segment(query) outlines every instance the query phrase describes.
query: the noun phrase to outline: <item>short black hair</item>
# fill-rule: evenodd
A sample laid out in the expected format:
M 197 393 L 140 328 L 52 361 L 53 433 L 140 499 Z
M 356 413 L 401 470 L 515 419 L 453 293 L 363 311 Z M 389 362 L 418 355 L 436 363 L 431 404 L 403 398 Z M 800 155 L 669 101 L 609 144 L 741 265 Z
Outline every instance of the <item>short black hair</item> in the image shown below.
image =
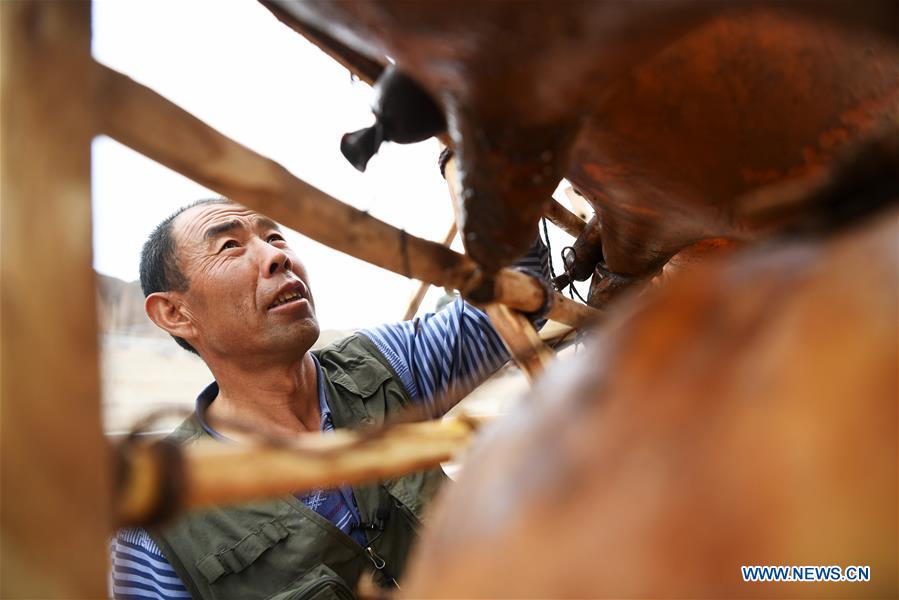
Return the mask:
M 199 200 L 182 207 L 170 215 L 156 226 L 143 246 L 140 261 L 140 284 L 145 297 L 157 292 L 187 290 L 189 282 L 178 265 L 176 254 L 176 244 L 173 234 L 173 221 L 182 213 L 197 206 L 209 204 L 233 204 L 228 198 L 209 198 Z M 199 353 L 183 338 L 172 336 L 179 346 L 197 355 Z

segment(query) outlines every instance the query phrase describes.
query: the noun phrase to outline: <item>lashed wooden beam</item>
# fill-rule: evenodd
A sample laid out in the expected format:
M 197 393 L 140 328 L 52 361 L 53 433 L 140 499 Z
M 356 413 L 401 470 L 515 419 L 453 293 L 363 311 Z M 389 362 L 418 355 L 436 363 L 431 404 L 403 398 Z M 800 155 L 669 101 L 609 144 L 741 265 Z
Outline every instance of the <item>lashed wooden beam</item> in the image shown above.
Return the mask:
M 0 184 L 2 215 L 0 226 L 0 274 L 2 281 L 2 332 L 0 336 L 0 403 L 0 598 L 107 598 L 106 579 L 109 515 L 109 456 L 102 436 L 94 282 L 91 248 L 90 142 L 94 134 L 90 77 L 90 5 L 85 2 L 0 2 L 0 106 L 2 110 Z
M 259 211 L 323 244 L 396 273 L 440 286 L 458 289 L 476 302 L 500 302 L 520 311 L 531 312 L 538 310 L 546 299 L 544 289 L 536 279 L 514 270 L 504 269 L 489 277 L 483 275 L 472 260 L 437 243 L 418 238 L 337 200 L 293 175 L 279 164 L 233 141 L 148 88 L 107 67 L 97 64 L 95 74 L 98 98 L 102 101 L 102 131 L 125 145 L 242 204 Z M 594 318 L 597 312 L 555 293 L 550 318 L 579 327 Z
M 209 441 L 183 447 L 139 443 L 122 449 L 120 472 L 122 476 L 116 497 L 115 519 L 118 526 L 144 524 L 181 510 L 251 501 L 307 490 L 334 487 L 344 482 L 351 484 L 381 480 L 437 466 L 467 447 L 479 422 L 465 415 L 437 421 L 397 424 L 375 435 L 343 429 L 326 436 L 315 434 L 300 437 L 290 445 L 270 446 L 231 444 Z
M 533 383 L 554 357 L 554 352 L 545 345 L 534 327 L 526 317 L 502 304 L 493 303 L 486 306 L 486 311 L 514 361 L 525 374 L 529 382 Z

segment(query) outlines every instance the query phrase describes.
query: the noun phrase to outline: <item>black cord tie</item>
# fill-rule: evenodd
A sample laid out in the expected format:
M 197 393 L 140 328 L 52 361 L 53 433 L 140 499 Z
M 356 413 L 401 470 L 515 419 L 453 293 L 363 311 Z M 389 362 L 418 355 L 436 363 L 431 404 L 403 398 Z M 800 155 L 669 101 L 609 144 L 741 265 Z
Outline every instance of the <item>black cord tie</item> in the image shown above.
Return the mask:
M 570 264 L 574 265 L 577 260 L 577 254 L 575 249 L 571 246 L 567 246 L 561 250 L 561 254 L 565 268 L 565 275 L 568 279 L 569 295 L 573 300 L 575 294 L 585 305 L 587 302 L 581 295 L 577 289 L 574 280 L 571 276 L 571 269 L 567 266 Z M 570 251 L 572 257 L 572 261 L 566 261 L 566 251 Z

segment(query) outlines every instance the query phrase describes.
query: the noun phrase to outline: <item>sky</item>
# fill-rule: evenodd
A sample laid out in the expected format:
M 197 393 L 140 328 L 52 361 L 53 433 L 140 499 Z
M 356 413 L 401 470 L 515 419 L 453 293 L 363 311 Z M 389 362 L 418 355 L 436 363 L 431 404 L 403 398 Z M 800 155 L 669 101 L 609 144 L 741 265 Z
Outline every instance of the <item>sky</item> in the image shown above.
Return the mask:
M 436 165 L 440 147 L 435 139 L 412 145 L 384 144 L 364 174 L 354 170 L 338 151 L 341 135 L 372 124 L 370 86 L 351 79 L 349 72 L 279 21 L 255 0 L 96 0 L 93 5 L 93 54 L 98 61 L 151 88 L 232 139 L 282 164 L 292 173 L 337 198 L 422 238 L 442 240 L 452 222 L 453 213 L 448 191 Z M 140 247 L 155 225 L 178 208 L 196 199 L 219 195 L 106 137 L 97 137 L 92 148 L 94 263 L 96 271 L 128 281 L 137 279 Z M 335 251 L 291 231 L 287 238 L 309 270 L 319 320 L 323 329 L 352 329 L 400 320 L 418 283 Z M 571 243 L 571 238 L 551 226 L 554 249 Z M 423 310 L 431 309 L 443 291 L 432 288 L 423 304 Z M 563 200 L 564 181 L 555 197 Z M 458 237 L 453 249 L 463 251 Z

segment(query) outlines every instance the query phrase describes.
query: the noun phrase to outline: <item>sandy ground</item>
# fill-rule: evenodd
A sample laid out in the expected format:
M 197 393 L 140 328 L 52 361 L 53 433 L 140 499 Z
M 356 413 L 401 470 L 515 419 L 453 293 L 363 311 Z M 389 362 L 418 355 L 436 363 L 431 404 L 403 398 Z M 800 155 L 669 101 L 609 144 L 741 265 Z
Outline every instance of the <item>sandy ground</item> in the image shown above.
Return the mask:
M 212 381 L 212 377 L 202 360 L 179 348 L 170 338 L 140 336 L 124 334 L 104 334 L 101 344 L 101 379 L 102 383 L 104 426 L 107 433 L 113 434 L 127 431 L 136 420 L 156 410 L 169 407 L 176 407 L 187 411 L 192 410 L 197 393 Z M 159 429 L 171 428 L 180 418 L 170 418 L 159 424 Z

